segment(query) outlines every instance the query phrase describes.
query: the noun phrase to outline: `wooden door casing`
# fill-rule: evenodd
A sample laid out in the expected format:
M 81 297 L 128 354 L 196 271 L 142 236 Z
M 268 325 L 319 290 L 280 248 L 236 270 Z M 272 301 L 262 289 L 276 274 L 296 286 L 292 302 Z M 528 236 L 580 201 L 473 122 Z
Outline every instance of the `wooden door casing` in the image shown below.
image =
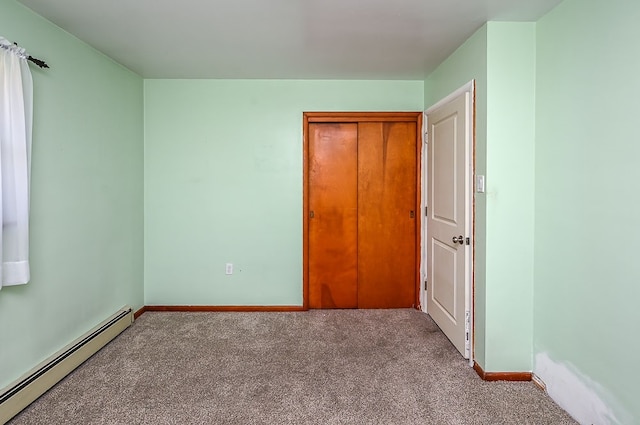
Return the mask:
M 316 143 L 318 128 L 314 123 L 327 123 L 333 125 L 357 124 L 360 142 L 364 146 L 373 142 L 371 150 L 360 150 L 357 154 L 357 228 L 361 227 L 368 235 L 357 231 L 356 277 L 365 291 L 355 290 L 358 297 L 357 307 L 364 308 L 419 307 L 420 269 L 420 230 L 421 222 L 420 205 L 421 181 L 420 170 L 422 146 L 422 112 L 381 113 L 351 112 L 313 112 L 303 114 L 304 149 L 303 214 L 303 308 L 332 308 L 337 305 L 335 296 L 322 295 L 322 290 L 311 281 L 316 278 L 309 273 L 318 269 L 319 265 L 315 258 L 310 258 L 310 250 L 317 249 L 315 231 L 322 228 L 308 216 L 312 210 L 317 217 L 318 212 L 311 206 L 316 195 L 310 189 L 313 182 L 313 160 Z M 394 223 L 381 231 L 380 226 L 383 221 Z M 352 266 L 351 257 L 346 256 L 340 259 Z M 406 282 L 401 291 L 395 286 L 398 281 Z M 387 173 L 394 174 L 394 170 L 399 172 L 398 177 L 386 178 Z M 378 183 L 373 178 L 366 184 L 367 175 L 374 177 L 378 173 Z M 403 195 L 392 193 L 399 188 L 404 188 Z M 331 266 L 324 270 L 332 276 Z M 373 205 L 364 206 L 370 199 Z M 404 249 L 398 246 L 404 240 Z M 343 272 L 349 268 L 342 264 Z

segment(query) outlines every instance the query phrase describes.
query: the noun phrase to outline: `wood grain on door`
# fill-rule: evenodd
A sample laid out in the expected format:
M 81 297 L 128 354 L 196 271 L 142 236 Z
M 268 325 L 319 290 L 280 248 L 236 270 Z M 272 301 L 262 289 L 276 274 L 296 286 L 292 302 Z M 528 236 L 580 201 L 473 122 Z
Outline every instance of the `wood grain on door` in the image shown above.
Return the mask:
M 357 308 L 357 201 L 357 145 L 358 125 L 354 123 L 311 123 L 309 127 L 309 222 L 309 308 Z
M 391 308 L 410 307 L 415 304 L 416 222 L 415 214 L 416 192 L 416 122 L 365 122 L 358 125 L 358 308 Z
M 303 256 L 304 284 L 303 288 L 304 305 L 309 308 L 402 308 L 418 306 L 420 231 L 420 183 L 418 172 L 421 159 L 421 113 L 331 113 L 305 113 L 304 135 L 304 237 Z

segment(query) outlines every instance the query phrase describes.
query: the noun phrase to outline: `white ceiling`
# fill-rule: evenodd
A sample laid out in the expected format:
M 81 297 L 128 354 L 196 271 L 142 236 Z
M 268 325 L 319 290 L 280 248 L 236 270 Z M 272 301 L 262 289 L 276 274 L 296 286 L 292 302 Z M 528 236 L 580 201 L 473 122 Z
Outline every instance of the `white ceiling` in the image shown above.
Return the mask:
M 18 0 L 23 4 L 127 67 L 146 78 L 258 78 L 313 79 L 422 79 L 488 20 L 513 21 L 535 21 L 562 0 L 103 0 Z M 46 61 L 55 67 L 55 58 L 47 56 Z

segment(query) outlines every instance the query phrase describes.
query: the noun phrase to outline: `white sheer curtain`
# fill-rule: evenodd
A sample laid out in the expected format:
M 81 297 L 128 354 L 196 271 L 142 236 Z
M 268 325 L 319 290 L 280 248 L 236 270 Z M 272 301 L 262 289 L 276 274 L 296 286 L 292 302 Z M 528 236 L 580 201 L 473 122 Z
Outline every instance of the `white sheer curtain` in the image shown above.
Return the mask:
M 30 278 L 28 252 L 29 254 L 29 187 L 32 117 L 32 78 L 27 62 L 27 55 L 23 49 L 0 37 L 0 187 L 0 219 L 2 223 L 0 234 L 0 245 L 1 277 L 0 286 L 26 284 Z

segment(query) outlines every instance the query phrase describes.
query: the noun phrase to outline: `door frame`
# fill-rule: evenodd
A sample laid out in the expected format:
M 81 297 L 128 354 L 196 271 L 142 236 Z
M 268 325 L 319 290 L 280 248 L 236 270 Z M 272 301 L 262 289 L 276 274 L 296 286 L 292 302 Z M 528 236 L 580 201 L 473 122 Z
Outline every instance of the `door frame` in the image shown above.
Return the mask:
M 309 177 L 308 173 L 309 165 L 309 123 L 351 122 L 388 122 L 393 121 L 416 122 L 416 187 L 415 214 L 416 222 L 415 235 L 416 241 L 415 245 L 416 249 L 415 256 L 416 265 L 415 269 L 415 290 L 414 305 L 415 309 L 421 309 L 420 303 L 421 295 L 420 291 L 422 279 L 422 252 L 421 248 L 422 242 L 422 231 L 423 223 L 421 210 L 422 200 L 422 179 L 421 171 L 423 144 L 423 111 L 417 112 L 303 112 L 303 119 L 303 310 L 309 310 L 309 243 L 308 239 L 309 221 Z
M 469 339 L 471 346 L 469 352 L 469 364 L 473 367 L 475 356 L 475 236 L 475 187 L 474 183 L 476 176 L 475 172 L 476 148 L 476 83 L 475 78 L 431 106 L 424 111 L 424 124 L 423 133 L 424 139 L 422 161 L 422 199 L 421 210 L 426 211 L 427 204 L 428 154 L 427 144 L 429 139 L 426 135 L 428 131 L 428 114 L 467 92 L 469 93 L 469 103 L 467 113 L 467 141 L 465 149 L 465 166 L 468 171 L 465 190 L 468 203 L 466 229 L 468 229 L 467 234 L 471 239 L 471 247 L 465 268 L 466 279 L 465 292 L 465 300 L 466 310 L 470 312 L 469 323 Z M 422 225 L 421 239 L 422 243 L 422 253 L 421 282 L 426 282 L 426 267 L 429 253 L 427 249 L 427 220 L 425 219 Z M 420 287 L 420 298 L 422 302 L 422 311 L 428 314 L 426 298 L 427 294 L 426 288 L 423 283 Z

